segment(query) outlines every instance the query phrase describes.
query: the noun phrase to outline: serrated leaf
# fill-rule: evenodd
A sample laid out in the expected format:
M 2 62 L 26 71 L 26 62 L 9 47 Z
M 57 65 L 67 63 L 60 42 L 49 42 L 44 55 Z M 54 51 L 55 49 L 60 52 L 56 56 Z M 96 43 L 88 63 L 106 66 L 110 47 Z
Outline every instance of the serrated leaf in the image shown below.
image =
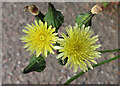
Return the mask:
M 45 63 L 44 57 L 41 56 L 37 57 L 35 56 L 37 55 L 33 55 L 29 60 L 29 64 L 28 65 L 23 71 L 24 74 L 26 74 L 34 71 L 39 72 L 43 71 L 44 70 L 46 66 L 46 61 Z
M 86 12 L 88 13 L 82 13 L 77 16 L 75 20 L 75 21 L 78 25 L 78 27 L 81 27 L 84 23 L 87 28 L 87 26 L 91 26 L 91 23 L 92 17 L 95 15 L 90 12 Z
M 48 3 L 48 11 L 45 16 L 44 19 L 45 22 L 48 22 L 48 26 L 51 25 L 54 27 L 56 27 L 56 32 L 57 32 L 59 28 L 62 24 L 64 21 L 64 17 L 61 12 L 56 10 L 54 6 L 50 3 Z

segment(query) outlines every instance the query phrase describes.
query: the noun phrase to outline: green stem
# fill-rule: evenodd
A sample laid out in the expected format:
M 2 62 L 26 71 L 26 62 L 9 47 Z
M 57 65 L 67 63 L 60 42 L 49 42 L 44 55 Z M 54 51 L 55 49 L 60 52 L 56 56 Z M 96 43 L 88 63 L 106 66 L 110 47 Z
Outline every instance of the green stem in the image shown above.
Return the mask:
M 93 65 L 93 69 L 94 68 L 101 65 L 112 61 L 120 57 L 120 55 L 116 56 L 114 58 L 110 58 L 110 59 L 104 61 L 97 64 Z M 66 85 L 70 84 L 71 82 L 86 72 L 81 71 L 83 72 L 81 72 L 74 76 L 64 83 Z M 92 70 L 89 68 L 88 66 L 88 70 Z
M 110 50 L 98 51 L 102 53 L 109 52 L 120 51 L 120 48 L 116 49 Z

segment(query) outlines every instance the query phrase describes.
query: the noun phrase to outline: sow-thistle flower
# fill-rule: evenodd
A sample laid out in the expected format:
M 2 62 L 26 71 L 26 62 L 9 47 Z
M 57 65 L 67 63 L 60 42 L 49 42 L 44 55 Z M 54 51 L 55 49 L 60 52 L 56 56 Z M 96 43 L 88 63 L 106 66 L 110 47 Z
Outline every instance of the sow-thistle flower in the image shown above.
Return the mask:
M 55 49 L 53 45 L 54 44 L 55 44 L 58 38 L 57 36 L 56 38 L 57 33 L 54 33 L 55 29 L 56 28 L 52 28 L 51 24 L 48 28 L 47 26 L 47 22 L 45 22 L 45 24 L 40 20 L 39 19 L 39 24 L 35 19 L 35 26 L 32 22 L 31 26 L 30 24 L 26 24 L 28 25 L 24 28 L 27 28 L 22 30 L 22 31 L 27 34 L 21 38 L 22 42 L 26 42 L 25 46 L 23 47 L 28 49 L 25 50 L 27 51 L 31 51 L 30 55 L 31 54 L 32 54 L 36 52 L 36 56 L 38 57 L 41 53 L 44 57 L 47 57 L 47 51 L 49 51 L 49 52 L 54 54 L 53 49 Z
M 68 36 L 67 36 L 63 33 L 61 33 L 61 34 L 63 38 L 59 39 L 58 38 L 58 42 L 60 45 L 59 52 L 62 52 L 57 56 L 57 60 L 58 58 L 62 58 L 63 61 L 66 58 L 68 58 L 67 62 L 65 66 L 67 67 L 70 66 L 70 69 L 73 67 L 74 72 L 77 72 L 78 68 L 78 65 L 84 72 L 89 69 L 88 68 L 89 66 L 92 70 L 93 68 L 90 62 L 97 64 L 98 63 L 94 60 L 101 56 L 100 55 L 101 53 L 95 50 L 101 46 L 100 44 L 96 44 L 96 43 L 98 40 L 98 35 L 94 36 L 92 36 L 94 32 L 91 29 L 90 31 L 90 27 L 85 27 L 85 25 L 84 25 L 80 28 L 79 29 L 77 23 L 73 28 L 72 30 L 72 26 L 69 26 L 69 30 L 68 27 L 65 28 L 67 32 Z

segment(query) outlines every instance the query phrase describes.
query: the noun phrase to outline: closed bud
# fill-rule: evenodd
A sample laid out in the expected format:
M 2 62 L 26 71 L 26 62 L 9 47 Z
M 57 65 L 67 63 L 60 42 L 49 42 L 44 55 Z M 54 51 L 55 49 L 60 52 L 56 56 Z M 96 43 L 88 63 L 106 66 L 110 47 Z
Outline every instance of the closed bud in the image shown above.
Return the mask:
M 39 14 L 39 10 L 38 7 L 37 7 L 34 5 L 28 5 L 30 6 L 26 6 L 23 8 L 25 11 L 29 11 L 30 12 L 34 15 L 38 15 Z
M 102 11 L 103 11 L 103 7 L 97 4 L 98 5 L 95 5 L 91 10 L 92 15 L 93 14 L 97 14 Z

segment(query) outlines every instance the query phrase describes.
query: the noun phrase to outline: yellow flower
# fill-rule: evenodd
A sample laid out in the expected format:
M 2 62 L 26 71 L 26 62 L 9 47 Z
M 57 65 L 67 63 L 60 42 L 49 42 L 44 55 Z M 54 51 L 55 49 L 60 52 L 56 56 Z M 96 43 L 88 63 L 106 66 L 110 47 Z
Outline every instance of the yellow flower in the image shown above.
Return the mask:
M 96 43 L 98 40 L 98 35 L 94 36 L 92 36 L 94 32 L 91 29 L 90 31 L 90 27 L 85 27 L 85 25 L 84 25 L 80 28 L 79 29 L 77 23 L 73 28 L 72 30 L 72 26 L 69 26 L 69 30 L 68 27 L 65 28 L 67 32 L 68 36 L 67 36 L 63 33 L 61 33 L 61 34 L 64 39 L 58 39 L 58 43 L 60 44 L 59 51 L 60 52 L 61 52 L 57 57 L 57 59 L 62 57 L 62 61 L 63 60 L 66 58 L 68 58 L 67 62 L 65 66 L 68 67 L 66 66 L 70 66 L 70 70 L 73 67 L 74 72 L 77 72 L 78 68 L 79 65 L 82 71 L 83 69 L 84 73 L 87 69 L 88 70 L 87 64 L 91 69 L 93 69 L 92 64 L 91 66 L 90 62 L 97 64 L 97 62 L 93 59 L 100 57 L 99 53 L 100 55 L 101 53 L 97 51 L 94 51 L 101 46 L 100 44 L 96 44 Z
M 47 23 L 46 21 L 44 25 L 43 23 L 40 19 L 39 22 L 39 24 L 35 19 L 35 26 L 32 22 L 31 26 L 30 24 L 26 24 L 28 25 L 24 28 L 27 28 L 22 30 L 22 31 L 27 34 L 21 38 L 22 42 L 26 42 L 25 46 L 23 47 L 28 49 L 25 51 L 31 51 L 31 53 L 32 55 L 35 51 L 36 53 L 37 58 L 42 52 L 42 55 L 45 57 L 47 57 L 47 51 L 49 51 L 49 52 L 54 54 L 53 49 L 55 49 L 53 45 L 54 44 L 55 44 L 58 38 L 57 36 L 56 38 L 57 33 L 53 33 L 55 30 L 55 28 L 52 28 L 51 24 L 47 29 Z

